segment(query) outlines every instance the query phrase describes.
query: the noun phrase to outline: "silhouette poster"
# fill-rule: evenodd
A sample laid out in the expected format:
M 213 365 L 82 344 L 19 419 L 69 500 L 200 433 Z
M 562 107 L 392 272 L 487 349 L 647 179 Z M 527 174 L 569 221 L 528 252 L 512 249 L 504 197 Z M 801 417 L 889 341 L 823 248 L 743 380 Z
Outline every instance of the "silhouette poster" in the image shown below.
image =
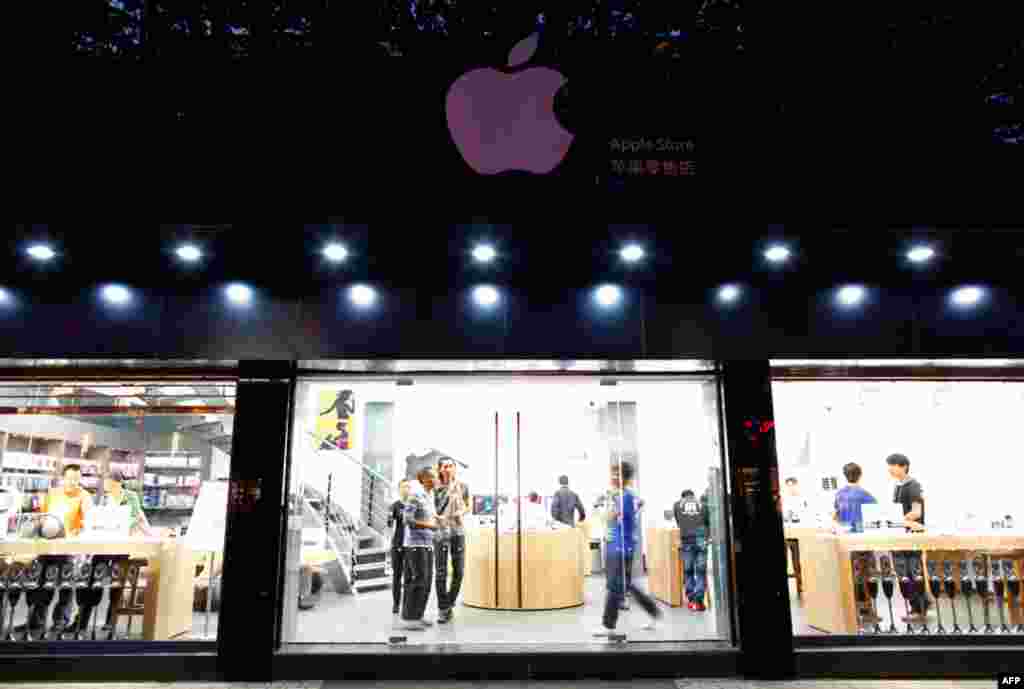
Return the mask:
M 321 449 L 334 448 L 345 450 L 353 450 L 354 440 L 354 422 L 356 410 L 353 391 L 349 389 L 323 390 L 318 397 L 318 411 L 314 433 L 321 443 Z

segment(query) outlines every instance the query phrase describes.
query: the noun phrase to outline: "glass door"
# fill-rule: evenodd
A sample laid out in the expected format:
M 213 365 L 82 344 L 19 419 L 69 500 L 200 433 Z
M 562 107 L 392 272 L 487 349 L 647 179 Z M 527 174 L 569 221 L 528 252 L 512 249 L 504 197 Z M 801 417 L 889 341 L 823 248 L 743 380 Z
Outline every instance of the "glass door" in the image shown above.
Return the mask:
M 596 377 L 435 377 L 408 379 L 311 380 L 300 383 L 291 473 L 292 518 L 289 539 L 289 575 L 296 607 L 286 619 L 285 640 L 290 643 L 523 644 L 707 640 L 729 638 L 721 461 L 717 416 L 706 409 L 707 380 L 621 381 L 612 386 Z M 408 525 L 410 490 L 429 492 L 429 504 L 440 518 L 440 532 L 426 541 Z M 411 548 L 429 546 L 429 571 L 410 576 Z M 660 614 L 652 628 L 648 628 L 651 600 Z M 411 621 L 405 605 L 417 595 Z M 689 609 L 699 596 L 706 609 Z

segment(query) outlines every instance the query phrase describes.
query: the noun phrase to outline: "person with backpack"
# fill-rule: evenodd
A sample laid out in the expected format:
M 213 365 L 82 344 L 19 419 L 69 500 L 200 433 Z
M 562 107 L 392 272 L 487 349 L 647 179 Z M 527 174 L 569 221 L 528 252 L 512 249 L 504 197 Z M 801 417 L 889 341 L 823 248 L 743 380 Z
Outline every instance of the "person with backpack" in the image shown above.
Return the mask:
M 698 500 L 692 490 L 686 489 L 681 494 L 681 498 L 673 507 L 674 518 L 680 530 L 680 547 L 684 568 L 684 586 L 689 609 L 693 611 L 706 611 L 704 600 L 706 589 L 707 561 L 707 536 L 709 529 L 709 513 L 706 495 Z

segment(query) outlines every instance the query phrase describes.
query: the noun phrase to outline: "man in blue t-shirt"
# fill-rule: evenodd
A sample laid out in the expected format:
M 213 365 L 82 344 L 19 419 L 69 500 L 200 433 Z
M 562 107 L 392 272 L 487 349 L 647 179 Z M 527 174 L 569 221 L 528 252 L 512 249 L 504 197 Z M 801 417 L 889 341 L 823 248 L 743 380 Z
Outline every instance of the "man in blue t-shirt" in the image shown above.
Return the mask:
M 612 465 L 610 472 L 612 490 L 604 502 L 606 533 L 606 570 L 607 594 L 602 624 L 593 636 L 606 637 L 615 631 L 620 610 L 627 590 L 652 619 L 645 629 L 654 630 L 662 614 L 653 599 L 645 592 L 636 587 L 627 575 L 639 542 L 638 513 L 643 503 L 635 494 L 632 483 L 636 468 L 631 462 L 624 461 Z
M 835 497 L 833 520 L 842 525 L 848 525 L 853 533 L 863 532 L 864 524 L 862 506 L 866 504 L 877 504 L 877 500 L 869 493 L 858 485 L 862 472 L 861 466 L 851 461 L 843 467 L 843 472 L 849 484 L 838 491 Z

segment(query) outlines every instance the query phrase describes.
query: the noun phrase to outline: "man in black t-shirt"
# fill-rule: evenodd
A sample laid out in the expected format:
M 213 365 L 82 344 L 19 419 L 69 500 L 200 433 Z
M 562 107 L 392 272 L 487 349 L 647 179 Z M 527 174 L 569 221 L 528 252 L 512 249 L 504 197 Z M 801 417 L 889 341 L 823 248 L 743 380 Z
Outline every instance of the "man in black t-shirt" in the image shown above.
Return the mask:
M 924 494 L 920 482 L 909 476 L 909 459 L 903 454 L 892 454 L 886 460 L 890 476 L 897 481 L 893 502 L 901 504 L 904 515 L 904 524 L 908 531 L 924 531 L 925 517 Z M 914 577 L 916 569 L 923 568 L 919 551 L 895 551 L 893 555 L 893 562 L 898 576 Z M 924 591 L 917 591 L 909 602 L 911 607 L 912 614 L 902 619 L 905 623 L 923 623 L 930 603 Z
M 403 517 L 405 506 L 405 502 L 408 496 L 408 480 L 402 479 L 399 483 L 399 498 L 391 506 L 387 522 L 388 527 L 394 527 L 394 533 L 391 544 L 391 552 L 393 576 L 393 615 L 398 615 L 400 610 L 402 595 L 402 585 L 404 570 L 404 539 L 406 526 Z

